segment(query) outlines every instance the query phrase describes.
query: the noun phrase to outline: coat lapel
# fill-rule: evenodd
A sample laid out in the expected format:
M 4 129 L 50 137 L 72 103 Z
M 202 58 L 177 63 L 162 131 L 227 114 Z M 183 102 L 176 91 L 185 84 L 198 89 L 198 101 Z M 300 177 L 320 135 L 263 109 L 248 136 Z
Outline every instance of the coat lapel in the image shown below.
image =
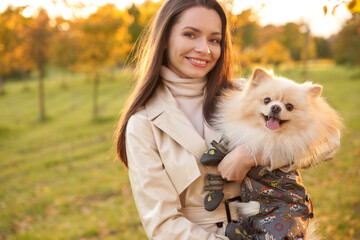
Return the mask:
M 178 143 L 191 153 L 199 160 L 203 153 L 207 148 L 205 141 L 198 133 L 195 128 L 190 121 L 181 110 L 178 106 L 176 101 L 169 90 L 163 85 L 158 87 L 154 96 L 146 105 L 146 109 L 153 124 L 167 134 Z

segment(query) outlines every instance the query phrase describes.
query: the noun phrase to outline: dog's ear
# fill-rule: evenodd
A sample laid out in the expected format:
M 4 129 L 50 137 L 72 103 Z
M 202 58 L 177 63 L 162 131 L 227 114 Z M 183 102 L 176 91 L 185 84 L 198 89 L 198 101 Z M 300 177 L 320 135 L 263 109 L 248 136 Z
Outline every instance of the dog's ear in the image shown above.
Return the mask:
M 256 68 L 253 73 L 251 78 L 250 79 L 251 85 L 255 86 L 259 85 L 259 83 L 270 78 L 273 78 L 273 75 L 269 72 L 262 68 Z
M 315 98 L 320 96 L 322 92 L 322 86 L 317 84 L 312 84 L 311 86 L 310 84 L 309 90 L 309 94 L 313 97 Z

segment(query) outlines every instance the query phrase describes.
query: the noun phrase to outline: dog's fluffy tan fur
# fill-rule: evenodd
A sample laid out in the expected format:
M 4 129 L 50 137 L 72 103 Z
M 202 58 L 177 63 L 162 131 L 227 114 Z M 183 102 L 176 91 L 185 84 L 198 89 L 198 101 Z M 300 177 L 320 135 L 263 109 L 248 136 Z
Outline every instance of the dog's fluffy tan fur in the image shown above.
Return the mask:
M 254 153 L 262 152 L 263 165 L 270 165 L 274 169 L 287 166 L 293 169 L 304 168 L 318 163 L 316 157 L 311 157 L 318 151 L 317 146 L 324 146 L 323 142 L 328 141 L 338 136 L 338 132 L 342 127 L 341 120 L 336 112 L 321 96 L 322 86 L 308 82 L 300 84 L 285 78 L 277 77 L 261 68 L 257 68 L 254 72 L 251 78 L 246 82 L 243 90 L 233 90 L 225 92 L 218 106 L 218 114 L 215 119 L 215 126 L 224 133 L 229 140 L 230 144 L 230 149 L 242 144 L 247 144 Z M 274 130 L 268 128 L 263 116 L 268 116 L 271 111 L 271 107 L 276 104 L 282 109 L 278 116 L 281 121 L 285 121 L 278 129 Z M 286 108 L 287 104 L 293 104 L 293 110 L 289 112 Z M 271 98 L 270 103 L 264 104 L 264 98 Z M 331 147 L 330 143 L 327 147 Z

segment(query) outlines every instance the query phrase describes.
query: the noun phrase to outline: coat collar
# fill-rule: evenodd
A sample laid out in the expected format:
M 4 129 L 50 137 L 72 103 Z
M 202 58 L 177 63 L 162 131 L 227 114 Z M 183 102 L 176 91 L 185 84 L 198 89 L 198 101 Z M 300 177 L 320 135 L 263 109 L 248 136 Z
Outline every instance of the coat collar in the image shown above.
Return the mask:
M 205 141 L 198 133 L 195 128 L 190 121 L 181 110 L 178 106 L 176 101 L 167 87 L 161 84 L 156 90 L 152 98 L 148 102 L 145 106 L 149 117 L 153 124 L 163 131 L 187 150 L 193 154 L 198 160 L 207 148 Z

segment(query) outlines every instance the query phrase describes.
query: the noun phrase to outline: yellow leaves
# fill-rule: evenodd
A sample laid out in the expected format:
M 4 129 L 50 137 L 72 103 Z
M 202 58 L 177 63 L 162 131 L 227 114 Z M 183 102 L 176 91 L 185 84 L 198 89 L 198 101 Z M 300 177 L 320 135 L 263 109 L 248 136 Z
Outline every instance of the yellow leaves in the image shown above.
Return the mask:
M 284 45 L 280 44 L 277 40 L 270 40 L 262 45 L 260 48 L 248 47 L 240 50 L 240 49 L 237 50 L 238 54 L 235 54 L 235 62 L 240 63 L 242 67 L 246 68 L 250 67 L 252 63 L 267 64 L 278 64 L 282 62 L 286 62 L 291 60 L 290 53 L 288 49 Z
M 121 17 L 123 22 L 123 26 L 128 26 L 133 23 L 134 19 L 135 18 L 131 15 L 130 15 L 128 11 L 121 11 Z
M 353 12 L 353 14 L 357 12 L 360 12 L 360 0 L 351 0 L 351 2 L 347 4 L 347 7 L 352 14 Z
M 139 18 L 139 23 L 144 26 L 148 23 L 150 19 L 154 16 L 156 12 L 160 7 L 162 3 L 162 1 L 156 2 L 148 1 L 148 0 L 139 6 L 140 15 Z
M 324 14 L 327 14 L 328 9 L 326 5 L 324 5 L 323 8 Z
M 266 62 L 269 63 L 284 62 L 290 60 L 290 54 L 288 50 L 281 44 L 278 41 L 274 40 L 269 41 L 269 42 L 262 46 L 260 51 L 266 53 L 265 55 L 265 59 L 262 60 Z
M 0 73 L 5 75 L 13 70 L 17 70 L 22 69 L 22 66 L 29 66 L 29 52 L 24 45 L 28 38 L 27 33 L 26 27 L 25 27 L 28 22 L 21 14 L 19 8 L 10 8 L 10 7 L 0 14 L 0 66 L 2 66 L 0 69 Z
M 80 57 L 82 62 L 93 67 L 99 67 L 105 64 L 110 65 L 114 65 L 118 62 L 125 61 L 127 55 L 132 47 L 130 43 L 131 37 L 128 32 L 128 28 L 134 19 L 127 11 L 117 9 L 113 4 L 108 4 L 99 8 L 98 11 L 91 15 L 86 19 L 79 20 L 80 27 L 79 42 L 81 49 Z
M 107 65 L 113 66 L 121 62 L 125 62 L 127 56 L 133 47 L 132 36 L 129 31 L 129 27 L 135 22 L 135 15 L 130 15 L 127 9 L 119 9 L 113 4 L 107 4 L 98 8 L 96 12 L 90 15 L 86 18 L 80 18 L 71 20 L 67 20 L 61 17 L 51 20 L 45 10 L 40 10 L 36 16 L 34 15 L 30 18 L 25 18 L 22 14 L 23 8 L 13 8 L 9 7 L 6 11 L 0 14 L 0 65 L 4 67 L 0 69 L 0 75 L 6 75 L 13 71 L 23 71 L 31 69 L 43 64 L 48 60 L 54 65 L 64 68 L 82 67 L 93 70 L 98 67 L 103 67 Z M 161 2 L 144 1 L 146 2 L 140 5 L 141 13 L 140 17 L 144 27 L 160 6 Z M 50 20 L 54 23 L 50 25 Z
M 331 2 L 336 4 L 330 7 L 326 5 L 323 6 L 323 11 L 326 15 L 331 8 L 331 14 L 334 15 L 337 8 L 342 5 L 345 4 L 346 8 L 353 14 L 358 12 L 359 14 L 360 10 L 360 0 L 348 0 L 344 1 L 340 0 L 336 0 Z

